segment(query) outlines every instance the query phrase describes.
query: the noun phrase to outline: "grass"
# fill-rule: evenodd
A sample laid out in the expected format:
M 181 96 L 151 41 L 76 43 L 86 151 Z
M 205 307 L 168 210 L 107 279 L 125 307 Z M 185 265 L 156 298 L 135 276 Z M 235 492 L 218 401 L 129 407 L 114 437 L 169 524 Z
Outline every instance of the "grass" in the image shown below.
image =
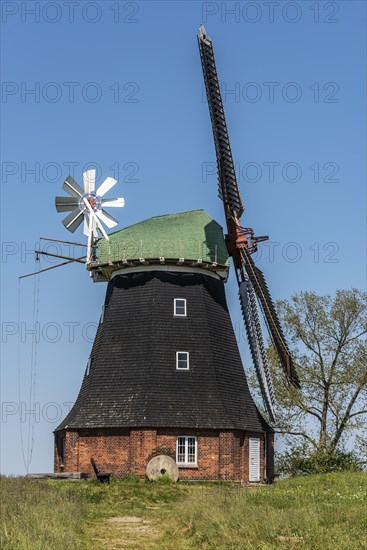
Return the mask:
M 362 472 L 352 473 L 335 473 L 288 479 L 269 486 L 242 489 L 223 484 L 152 483 L 132 478 L 112 482 L 110 486 L 99 484 L 94 480 L 86 482 L 39 482 L 16 478 L 2 478 L 1 548 L 5 550 L 47 550 L 51 548 L 55 550 L 132 549 L 180 550 L 200 548 L 234 550 L 251 549 L 258 550 L 289 549 L 352 550 L 367 549 L 367 474 Z
M 77 498 L 72 498 L 46 483 L 33 481 L 23 478 L 9 478 L 1 477 L 1 493 L 0 548 L 5 550 L 26 550 L 63 549 L 83 549 L 83 527 L 79 520 L 81 516 L 86 516 L 87 512 L 86 505 Z

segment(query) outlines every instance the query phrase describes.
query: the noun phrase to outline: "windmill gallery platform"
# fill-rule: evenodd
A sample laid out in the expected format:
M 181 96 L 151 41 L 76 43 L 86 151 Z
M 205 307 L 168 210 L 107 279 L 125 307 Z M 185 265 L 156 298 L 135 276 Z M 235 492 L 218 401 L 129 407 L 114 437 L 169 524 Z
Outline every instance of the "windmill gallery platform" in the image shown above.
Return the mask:
M 177 462 L 180 479 L 193 480 L 230 480 L 242 483 L 272 481 L 274 468 L 273 431 L 258 411 L 251 397 L 227 306 L 224 288 L 229 268 L 228 253 L 221 226 L 201 209 L 177 214 L 155 217 L 113 233 L 98 242 L 98 258 L 88 266 L 95 281 L 108 281 L 106 296 L 99 324 L 78 397 L 71 411 L 55 431 L 55 472 L 92 472 L 90 461 L 93 456 L 101 469 L 120 477 L 131 475 L 144 476 L 149 460 L 158 455 L 168 455 Z

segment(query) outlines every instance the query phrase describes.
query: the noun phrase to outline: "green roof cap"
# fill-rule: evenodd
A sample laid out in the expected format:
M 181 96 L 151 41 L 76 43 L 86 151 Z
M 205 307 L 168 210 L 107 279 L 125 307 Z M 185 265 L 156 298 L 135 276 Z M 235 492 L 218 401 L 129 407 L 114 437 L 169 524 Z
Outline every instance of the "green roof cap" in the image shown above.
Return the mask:
M 144 259 L 149 261 L 162 259 L 173 260 L 198 261 L 216 263 L 227 268 L 229 264 L 227 250 L 222 227 L 203 210 L 195 210 L 180 213 L 157 216 L 127 227 L 109 235 L 109 241 L 101 237 L 98 242 L 99 265 Z

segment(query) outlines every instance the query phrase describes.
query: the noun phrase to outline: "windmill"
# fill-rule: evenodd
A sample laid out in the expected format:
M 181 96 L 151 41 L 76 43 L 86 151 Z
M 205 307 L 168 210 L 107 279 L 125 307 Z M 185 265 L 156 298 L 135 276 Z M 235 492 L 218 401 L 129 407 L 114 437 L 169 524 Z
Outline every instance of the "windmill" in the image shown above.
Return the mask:
M 104 223 L 110 230 L 118 225 L 118 221 L 104 209 L 108 207 L 123 207 L 125 203 L 124 198 L 108 199 L 101 198 L 118 183 L 113 177 L 107 177 L 97 190 L 95 189 L 96 179 L 96 169 L 89 169 L 83 173 L 84 190 L 70 175 L 66 178 L 62 187 L 70 196 L 57 196 L 55 199 L 55 205 L 58 212 L 71 212 L 62 221 L 65 228 L 74 233 L 84 220 L 84 234 L 88 236 L 87 257 L 87 263 L 91 261 L 92 257 L 92 251 L 98 238 L 98 229 L 105 239 L 110 240 L 103 226 Z
M 199 29 L 198 40 L 202 67 L 212 127 L 217 160 L 219 196 L 223 202 L 228 234 L 226 240 L 229 255 L 232 257 L 239 289 L 239 296 L 251 354 L 256 371 L 264 403 L 271 420 L 275 421 L 274 406 L 274 395 L 259 317 L 256 297 L 259 302 L 273 343 L 282 366 L 290 383 L 295 387 L 299 387 L 299 380 L 270 294 L 262 271 L 256 267 L 251 257 L 252 253 L 256 252 L 258 243 L 269 238 L 264 236 L 256 237 L 252 228 L 243 227 L 240 219 L 244 211 L 243 203 L 238 186 L 221 95 L 212 42 L 206 33 L 203 25 Z
M 252 229 L 241 227 L 243 207 L 236 179 L 211 42 L 201 27 L 199 34 L 199 45 L 217 155 L 220 195 L 223 201 L 228 233 L 224 238 L 222 227 L 202 209 L 153 217 L 107 234 L 102 225 L 113 228 L 117 222 L 103 210 L 109 206 L 122 206 L 123 199 L 103 199 L 104 195 L 115 183 L 109 177 L 95 192 L 95 173 L 84 173 L 84 190 L 69 176 L 62 187 L 70 196 L 56 198 L 56 210 L 69 213 L 62 222 L 72 233 L 84 220 L 84 230 L 88 236 L 87 268 L 95 282 L 108 282 L 107 291 L 95 338 L 84 373 L 80 390 L 73 407 L 55 430 L 55 471 L 91 472 L 91 456 L 101 469 L 120 477 L 129 475 L 144 476 L 151 461 L 163 456 L 176 462 L 181 480 L 225 479 L 243 483 L 269 481 L 274 478 L 274 430 L 257 408 L 250 392 L 227 305 L 224 286 L 228 278 L 231 256 L 235 267 L 241 304 L 251 350 L 262 393 L 270 418 L 274 419 L 274 399 L 257 306 L 259 302 L 281 362 L 291 383 L 298 386 L 298 378 L 262 272 L 256 267 L 251 257 L 262 237 L 255 237 Z

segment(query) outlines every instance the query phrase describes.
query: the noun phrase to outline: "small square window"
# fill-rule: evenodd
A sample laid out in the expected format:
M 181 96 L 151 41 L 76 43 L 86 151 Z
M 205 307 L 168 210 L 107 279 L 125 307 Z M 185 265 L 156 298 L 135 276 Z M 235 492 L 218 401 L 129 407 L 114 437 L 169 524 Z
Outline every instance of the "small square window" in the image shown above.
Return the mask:
M 197 438 L 190 436 L 178 436 L 176 443 L 176 463 L 180 466 L 184 467 L 197 466 Z
M 177 352 L 176 353 L 176 368 L 180 370 L 189 370 L 189 352 L 185 352 L 179 351 Z
M 174 316 L 186 316 L 186 299 L 181 299 L 178 298 L 174 299 Z
M 91 357 L 89 357 L 86 370 L 86 376 L 88 376 L 90 372 L 91 362 L 92 362 Z

